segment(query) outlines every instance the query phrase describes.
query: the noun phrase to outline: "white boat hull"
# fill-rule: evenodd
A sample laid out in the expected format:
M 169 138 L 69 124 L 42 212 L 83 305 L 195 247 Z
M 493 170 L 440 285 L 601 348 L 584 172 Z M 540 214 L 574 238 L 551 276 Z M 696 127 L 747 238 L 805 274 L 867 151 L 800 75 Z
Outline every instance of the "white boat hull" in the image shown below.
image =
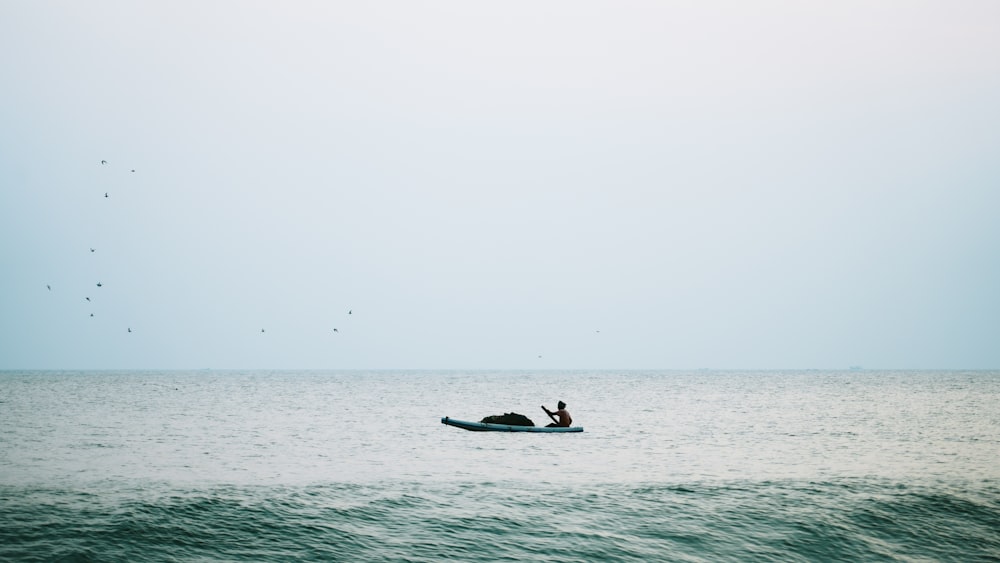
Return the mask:
M 524 426 L 488 423 L 465 421 L 453 419 L 449 417 L 444 417 L 440 420 L 443 424 L 473 431 L 525 432 L 552 433 L 583 432 L 583 427 L 554 427 Z

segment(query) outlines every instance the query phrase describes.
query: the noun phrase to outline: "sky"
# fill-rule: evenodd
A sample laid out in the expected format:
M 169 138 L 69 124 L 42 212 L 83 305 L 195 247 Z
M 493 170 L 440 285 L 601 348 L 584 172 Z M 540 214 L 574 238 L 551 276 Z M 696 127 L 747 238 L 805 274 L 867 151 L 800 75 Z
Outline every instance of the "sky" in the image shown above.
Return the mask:
M 694 2 L 507 1 L 347 2 L 67 2 L 7 0 L 0 10 L 0 369 L 589 369 L 1000 368 L 1000 4 L 994 1 Z

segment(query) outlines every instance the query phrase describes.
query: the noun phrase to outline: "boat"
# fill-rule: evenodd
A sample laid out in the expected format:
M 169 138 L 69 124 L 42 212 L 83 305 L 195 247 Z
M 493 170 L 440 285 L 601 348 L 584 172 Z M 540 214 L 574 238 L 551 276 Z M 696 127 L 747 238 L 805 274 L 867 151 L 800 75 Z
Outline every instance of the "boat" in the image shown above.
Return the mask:
M 554 427 L 524 426 L 465 421 L 449 418 L 451 417 L 444 417 L 440 420 L 443 424 L 472 431 L 524 432 L 553 433 L 583 432 L 583 427 Z

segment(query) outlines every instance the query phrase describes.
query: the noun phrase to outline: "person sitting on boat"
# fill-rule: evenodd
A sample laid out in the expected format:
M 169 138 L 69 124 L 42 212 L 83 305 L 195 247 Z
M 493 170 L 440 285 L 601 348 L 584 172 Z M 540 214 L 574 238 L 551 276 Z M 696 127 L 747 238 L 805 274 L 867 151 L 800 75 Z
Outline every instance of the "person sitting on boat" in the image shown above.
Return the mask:
M 566 409 L 565 410 L 566 405 L 563 401 L 559 401 L 557 405 L 558 409 L 554 412 L 551 411 L 544 406 L 541 407 L 553 421 L 553 423 L 547 425 L 547 427 L 569 427 L 572 423 L 572 418 Z

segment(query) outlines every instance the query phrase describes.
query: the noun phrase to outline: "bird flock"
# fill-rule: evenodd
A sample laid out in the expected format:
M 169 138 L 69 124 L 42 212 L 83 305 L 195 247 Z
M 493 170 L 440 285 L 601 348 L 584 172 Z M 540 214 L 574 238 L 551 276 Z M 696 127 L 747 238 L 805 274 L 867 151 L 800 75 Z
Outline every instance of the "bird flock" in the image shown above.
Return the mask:
M 89 318 L 95 318 L 95 313 L 99 314 L 101 311 L 98 307 L 102 300 L 98 296 L 103 297 L 109 293 L 103 280 L 91 278 L 91 292 L 81 292 L 78 297 L 88 305 L 88 312 Z M 130 323 L 124 321 L 118 330 L 122 330 L 127 334 L 132 334 L 136 331 Z M 97 256 L 101 245 L 99 244 L 94 246 L 88 245 L 83 249 L 84 253 L 89 250 L 88 254 Z M 113 200 L 114 189 L 106 191 L 102 189 L 97 197 L 103 192 L 104 201 Z M 100 169 L 114 168 L 108 160 L 100 160 Z M 341 327 L 330 327 L 328 334 L 341 334 Z M 55 292 L 51 283 L 47 283 L 45 287 L 50 292 Z M 267 334 L 267 330 L 264 326 L 259 329 L 259 334 L 263 335 Z M 132 174 L 136 173 L 136 169 L 130 167 L 127 173 Z M 353 315 L 353 309 L 347 309 L 346 315 Z M 542 359 L 542 355 L 538 353 L 537 358 Z M 595 331 L 598 335 L 600 330 Z
M 85 302 L 91 306 L 91 310 L 88 312 L 89 318 L 95 318 L 95 311 L 100 312 L 94 308 L 100 300 L 95 294 L 93 298 L 90 294 L 86 294 L 81 296 Z M 103 281 L 97 280 L 92 287 L 98 292 L 103 293 L 105 285 Z M 101 168 L 110 167 L 109 160 L 101 159 L 100 164 Z M 127 334 L 131 334 L 134 332 L 132 326 L 125 324 L 124 329 Z M 96 254 L 98 249 L 96 246 L 88 246 L 89 254 Z M 104 191 L 103 196 L 104 199 L 111 199 L 111 191 Z M 45 286 L 48 292 L 53 292 L 53 287 L 51 283 L 47 283 Z M 332 329 L 332 333 L 340 334 L 340 330 L 336 327 Z M 261 327 L 260 334 L 266 334 L 266 329 Z M 348 310 L 346 315 L 353 315 L 353 310 Z M 129 172 L 134 173 L 137 171 L 133 168 L 129 168 Z
M 97 301 L 89 295 L 83 295 L 83 300 L 92 305 L 96 305 Z M 103 281 L 97 281 L 94 284 L 95 289 L 100 292 L 104 285 Z M 90 246 L 88 248 L 90 254 L 94 254 L 97 252 L 97 248 Z M 54 291 L 50 282 L 45 286 L 49 292 Z M 92 308 L 89 313 L 89 318 L 95 318 L 95 313 Z M 106 199 L 110 199 L 110 192 L 105 191 L 103 197 Z M 105 167 L 109 164 L 107 160 L 101 160 L 101 166 Z M 125 326 L 127 333 L 132 333 L 132 328 L 129 326 Z M 135 169 L 131 169 L 131 173 L 135 173 Z

